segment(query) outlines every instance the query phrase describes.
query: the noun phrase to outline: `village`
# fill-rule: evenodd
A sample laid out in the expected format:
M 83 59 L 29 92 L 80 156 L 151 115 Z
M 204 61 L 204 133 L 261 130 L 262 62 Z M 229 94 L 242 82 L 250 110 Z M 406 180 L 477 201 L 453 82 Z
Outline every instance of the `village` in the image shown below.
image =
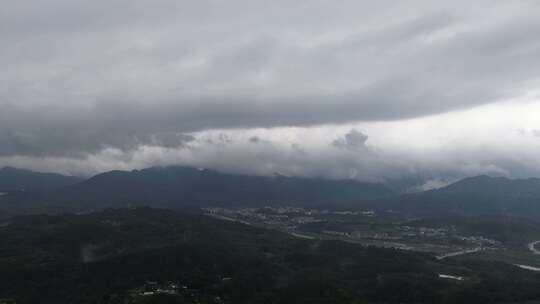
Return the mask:
M 217 292 L 212 293 L 207 290 L 203 290 L 193 287 L 186 283 L 181 283 L 177 281 L 167 281 L 161 282 L 149 280 L 139 287 L 130 290 L 128 293 L 127 303 L 139 303 L 146 298 L 163 297 L 170 297 L 182 299 L 183 303 L 206 303 L 219 304 L 228 303 L 227 300 L 222 297 L 217 290 L 221 289 L 233 279 L 229 277 L 219 277 L 212 286 Z
M 245 208 L 225 208 L 215 207 L 202 209 L 205 215 L 224 220 L 237 222 L 249 225 L 278 230 L 299 238 L 312 239 L 337 239 L 371 246 L 386 247 L 443 254 L 470 250 L 502 248 L 502 244 L 498 241 L 481 235 L 469 235 L 461 233 L 456 226 L 448 226 L 430 227 L 418 225 L 414 219 L 402 218 L 395 214 L 379 213 L 372 209 L 360 210 L 344 210 L 312 209 L 297 207 L 285 206 L 281 207 Z

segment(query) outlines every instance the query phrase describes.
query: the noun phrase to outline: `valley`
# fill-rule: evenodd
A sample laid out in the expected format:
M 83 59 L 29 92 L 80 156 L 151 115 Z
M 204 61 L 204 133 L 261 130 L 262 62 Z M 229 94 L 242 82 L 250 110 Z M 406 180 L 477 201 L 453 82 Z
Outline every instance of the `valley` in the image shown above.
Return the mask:
M 286 177 L 258 177 L 234 175 L 192 168 L 166 167 L 120 172 L 109 172 L 72 184 L 55 186 L 49 189 L 32 188 L 34 178 L 22 171 L 17 186 L 26 190 L 11 191 L 0 197 L 0 270 L 6 283 L 0 286 L 0 303 L 192 303 L 258 303 L 512 303 L 539 300 L 540 271 L 540 255 L 535 253 L 540 235 L 540 225 L 536 217 L 536 180 L 518 181 L 480 177 L 466 180 L 442 189 L 412 194 L 396 194 L 382 185 L 343 181 Z M 479 185 L 486 183 L 507 187 L 506 202 L 495 198 L 494 187 Z M 516 208 L 510 211 L 505 207 L 516 203 Z M 8 170 L 9 175 L 19 171 Z
M 372 210 L 347 210 L 309 209 L 288 206 L 284 207 L 244 208 L 231 209 L 216 207 L 202 209 L 205 215 L 217 218 L 284 232 L 300 238 L 316 240 L 340 240 L 363 245 L 431 253 L 439 259 L 470 255 L 514 263 L 517 257 L 521 257 L 518 261 L 531 263 L 527 265 L 540 266 L 540 256 L 536 256 L 535 242 L 527 243 L 531 240 L 540 237 L 540 224 L 522 224 L 519 219 L 481 217 L 477 218 L 457 217 L 443 221 L 432 219 L 410 218 L 396 212 L 376 212 Z M 503 225 L 498 231 L 492 229 L 498 225 Z M 470 226 L 476 221 L 484 225 Z

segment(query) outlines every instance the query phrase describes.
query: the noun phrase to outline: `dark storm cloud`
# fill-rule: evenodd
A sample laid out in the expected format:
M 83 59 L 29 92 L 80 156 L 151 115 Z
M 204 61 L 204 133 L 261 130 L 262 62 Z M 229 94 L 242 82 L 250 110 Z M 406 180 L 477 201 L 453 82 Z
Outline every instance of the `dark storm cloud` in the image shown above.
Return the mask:
M 0 51 L 0 156 L 78 156 L 97 153 L 107 147 L 129 151 L 141 146 L 181 147 L 193 140 L 186 134 L 202 130 L 289 126 L 304 126 L 361 121 L 398 120 L 461 109 L 522 95 L 537 83 L 540 66 L 540 12 L 535 1 L 454 1 L 450 3 L 433 1 L 396 2 L 392 1 L 243 1 L 114 0 L 110 1 L 37 0 L 4 2 L 0 15 L 0 37 L 3 45 Z

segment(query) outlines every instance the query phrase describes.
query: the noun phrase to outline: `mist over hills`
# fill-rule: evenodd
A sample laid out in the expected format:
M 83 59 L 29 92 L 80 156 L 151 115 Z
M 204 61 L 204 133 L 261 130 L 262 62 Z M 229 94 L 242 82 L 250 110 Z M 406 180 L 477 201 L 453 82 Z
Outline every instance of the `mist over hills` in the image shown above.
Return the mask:
M 540 195 L 540 178 L 516 179 L 511 179 L 504 177 L 492 177 L 485 175 L 467 178 L 440 189 L 437 192 L 446 193 L 480 194 L 482 195 L 510 198 L 539 197 Z
M 535 178 L 523 179 L 511 179 L 503 177 L 491 177 L 482 175 L 461 180 L 442 188 L 416 193 L 402 195 L 379 202 L 379 207 L 390 208 L 404 212 L 416 214 L 444 214 L 473 215 L 510 215 L 532 217 L 540 217 L 540 179 Z

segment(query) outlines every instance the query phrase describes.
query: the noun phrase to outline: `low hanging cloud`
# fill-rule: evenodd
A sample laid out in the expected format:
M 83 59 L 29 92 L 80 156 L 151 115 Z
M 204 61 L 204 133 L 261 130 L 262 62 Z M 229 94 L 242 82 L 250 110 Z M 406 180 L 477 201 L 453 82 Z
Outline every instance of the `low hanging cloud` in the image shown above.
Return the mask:
M 0 157 L 0 166 L 6 165 L 85 176 L 113 169 L 130 169 L 161 165 L 182 165 L 209 168 L 242 174 L 303 176 L 345 179 L 351 178 L 364 181 L 387 182 L 399 186 L 399 190 L 406 191 L 434 188 L 467 176 L 483 174 L 512 177 L 540 176 L 540 142 L 530 131 L 540 128 L 536 113 L 540 112 L 540 101 L 515 107 L 513 103 L 500 104 L 471 110 L 405 121 L 364 123 L 350 126 L 332 125 L 305 128 L 291 127 L 201 131 L 180 136 L 182 145 L 175 147 L 165 147 L 156 143 L 156 139 L 147 139 L 146 143 L 128 151 L 109 147 L 98 152 L 77 158 L 65 156 L 49 156 L 45 157 L 17 156 Z M 479 120 L 479 116 L 491 118 Z

